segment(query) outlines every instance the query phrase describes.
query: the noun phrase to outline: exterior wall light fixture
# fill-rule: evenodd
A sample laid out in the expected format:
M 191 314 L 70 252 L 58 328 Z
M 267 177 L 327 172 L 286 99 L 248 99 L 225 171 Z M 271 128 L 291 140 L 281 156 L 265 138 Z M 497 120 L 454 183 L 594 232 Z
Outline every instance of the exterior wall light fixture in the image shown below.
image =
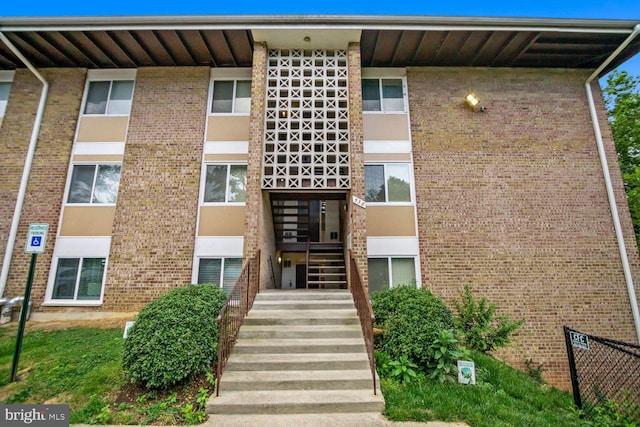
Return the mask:
M 469 93 L 465 98 L 465 103 L 475 112 L 479 111 L 481 112 L 485 112 L 487 111 L 486 107 L 480 105 L 480 101 L 474 93 Z

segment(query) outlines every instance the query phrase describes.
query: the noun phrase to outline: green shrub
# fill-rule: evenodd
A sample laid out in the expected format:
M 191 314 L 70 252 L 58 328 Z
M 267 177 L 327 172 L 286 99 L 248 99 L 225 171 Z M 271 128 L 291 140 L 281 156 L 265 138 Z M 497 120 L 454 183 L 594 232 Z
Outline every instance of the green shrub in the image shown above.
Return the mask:
M 460 343 L 452 329 L 448 329 L 439 331 L 438 335 L 434 340 L 429 350 L 433 357 L 433 361 L 429 363 L 428 367 L 430 371 L 429 378 L 436 380 L 441 383 L 445 382 L 449 382 L 453 383 L 457 381 L 458 370 L 457 365 L 457 360 L 468 360 L 470 357 L 470 353 L 467 349 L 460 345 Z
M 124 343 L 123 366 L 126 375 L 133 383 L 150 388 L 165 388 L 179 383 L 193 375 L 199 374 L 210 370 L 217 357 L 218 326 L 216 319 L 226 300 L 226 295 L 223 290 L 210 285 L 192 285 L 176 289 L 145 306 L 140 312 Z
M 461 301 L 454 301 L 453 304 L 457 312 L 455 319 L 456 328 L 461 332 L 465 340 L 465 344 L 469 349 L 479 351 L 485 353 L 489 351 L 503 347 L 510 342 L 512 334 L 524 323 L 524 318 L 516 322 L 507 316 L 498 316 L 495 314 L 496 306 L 494 303 L 489 303 L 485 297 L 479 300 L 475 300 L 472 292 L 469 286 L 465 284 L 464 289 L 460 294 Z
M 372 297 L 372 305 L 376 319 L 376 326 L 382 330 L 382 334 L 378 336 L 376 344 L 378 348 L 386 353 L 393 360 L 401 360 L 404 356 L 424 370 L 433 360 L 434 352 L 429 349 L 441 330 L 454 328 L 452 313 L 442 301 L 425 289 L 418 289 L 413 286 L 400 286 L 374 293 Z

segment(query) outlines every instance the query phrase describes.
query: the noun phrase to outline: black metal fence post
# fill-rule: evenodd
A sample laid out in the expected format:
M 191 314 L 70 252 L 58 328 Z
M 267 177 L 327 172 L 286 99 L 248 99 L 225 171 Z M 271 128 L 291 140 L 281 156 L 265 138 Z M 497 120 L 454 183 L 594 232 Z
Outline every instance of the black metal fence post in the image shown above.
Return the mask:
M 578 408 L 582 409 L 582 402 L 580 394 L 579 384 L 574 355 L 573 349 L 570 337 L 570 333 L 571 329 L 566 326 L 563 327 L 565 337 L 565 341 L 567 349 L 568 358 L 574 401 Z

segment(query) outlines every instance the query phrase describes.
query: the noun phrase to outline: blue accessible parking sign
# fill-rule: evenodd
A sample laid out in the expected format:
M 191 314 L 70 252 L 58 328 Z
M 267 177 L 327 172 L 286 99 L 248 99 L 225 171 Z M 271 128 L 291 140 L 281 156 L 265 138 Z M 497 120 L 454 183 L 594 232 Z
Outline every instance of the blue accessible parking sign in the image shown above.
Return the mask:
M 25 253 L 32 254 L 39 254 L 44 253 L 46 244 L 46 240 L 49 224 L 30 224 L 29 227 L 26 244 Z

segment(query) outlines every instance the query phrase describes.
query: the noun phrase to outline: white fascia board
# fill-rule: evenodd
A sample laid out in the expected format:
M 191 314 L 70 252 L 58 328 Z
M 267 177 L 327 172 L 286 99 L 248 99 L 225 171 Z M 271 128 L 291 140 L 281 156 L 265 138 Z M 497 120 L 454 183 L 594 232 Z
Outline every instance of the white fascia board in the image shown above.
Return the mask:
M 367 237 L 367 256 L 419 256 L 419 242 L 417 237 Z
M 244 236 L 220 237 L 213 237 L 196 237 L 195 246 L 195 257 L 202 257 L 208 256 L 212 257 L 243 257 Z

